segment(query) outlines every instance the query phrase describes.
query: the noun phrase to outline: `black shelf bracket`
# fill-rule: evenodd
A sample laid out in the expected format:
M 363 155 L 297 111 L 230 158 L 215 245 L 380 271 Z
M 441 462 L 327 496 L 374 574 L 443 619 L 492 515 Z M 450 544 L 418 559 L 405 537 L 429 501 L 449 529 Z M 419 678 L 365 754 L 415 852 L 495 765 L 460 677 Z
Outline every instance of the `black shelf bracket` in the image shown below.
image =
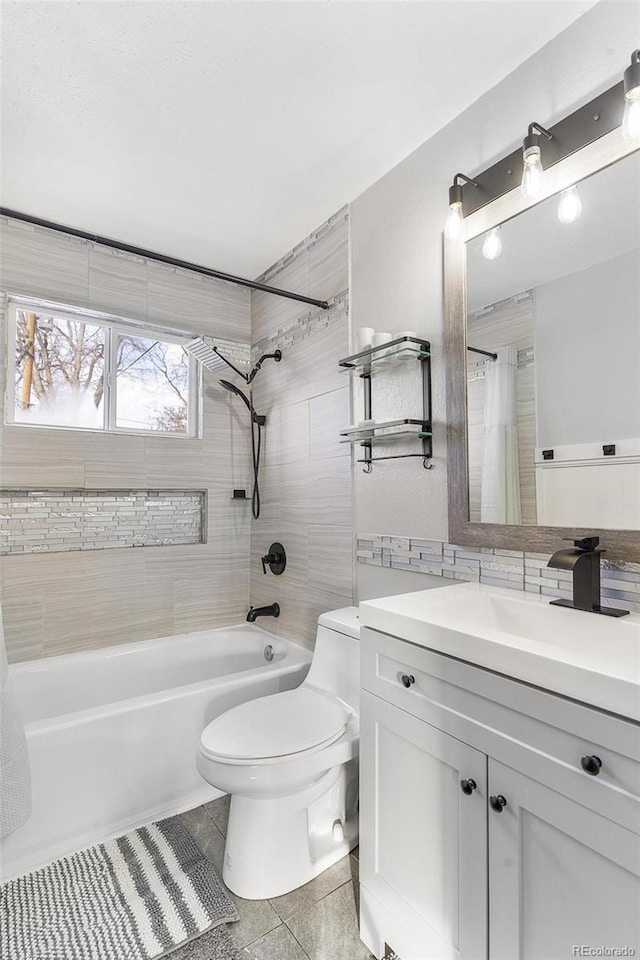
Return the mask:
M 378 425 L 384 427 L 406 424 L 420 425 L 421 429 L 418 434 L 422 445 L 422 453 L 393 454 L 373 456 L 373 447 L 377 439 L 392 440 L 393 434 L 375 436 L 375 425 L 372 429 L 371 436 L 358 439 L 364 455 L 355 462 L 363 464 L 363 473 L 371 473 L 375 462 L 402 459 L 421 458 L 425 469 L 432 469 L 433 445 L 431 419 L 432 388 L 430 343 L 419 338 L 403 336 L 381 345 L 372 347 L 339 361 L 339 367 L 360 371 L 359 376 L 363 383 L 364 421 L 372 421 L 372 366 L 375 361 L 395 354 L 399 356 L 410 351 L 421 364 L 422 386 L 422 418 L 418 420 L 405 420 L 391 421 Z M 349 431 L 343 431 L 343 435 L 348 435 Z M 363 432 L 368 428 L 362 427 Z

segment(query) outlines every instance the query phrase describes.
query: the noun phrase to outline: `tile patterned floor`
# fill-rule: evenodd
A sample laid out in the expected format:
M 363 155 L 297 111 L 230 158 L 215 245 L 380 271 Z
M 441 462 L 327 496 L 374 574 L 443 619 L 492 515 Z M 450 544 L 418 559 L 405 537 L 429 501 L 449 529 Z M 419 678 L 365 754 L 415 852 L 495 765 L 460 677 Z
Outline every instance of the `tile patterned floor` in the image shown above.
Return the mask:
M 247 960 L 370 960 L 372 955 L 358 937 L 358 856 L 356 850 L 308 884 L 281 897 L 260 901 L 243 900 L 229 893 L 236 904 L 240 917 L 239 922 L 228 927 Z M 230 797 L 224 797 L 182 814 L 183 821 L 204 853 L 221 876 Z

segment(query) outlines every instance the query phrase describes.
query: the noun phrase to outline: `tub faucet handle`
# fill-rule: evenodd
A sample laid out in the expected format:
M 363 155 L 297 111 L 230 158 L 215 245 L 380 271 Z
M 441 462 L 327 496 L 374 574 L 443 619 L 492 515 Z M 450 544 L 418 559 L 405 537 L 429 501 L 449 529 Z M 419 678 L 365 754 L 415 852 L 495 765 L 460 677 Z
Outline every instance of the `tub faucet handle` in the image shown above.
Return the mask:
M 281 575 L 284 571 L 286 567 L 286 553 L 282 543 L 275 542 L 270 545 L 268 553 L 261 557 L 261 561 L 263 570 L 263 574 L 267 575 L 267 566 L 274 575 Z

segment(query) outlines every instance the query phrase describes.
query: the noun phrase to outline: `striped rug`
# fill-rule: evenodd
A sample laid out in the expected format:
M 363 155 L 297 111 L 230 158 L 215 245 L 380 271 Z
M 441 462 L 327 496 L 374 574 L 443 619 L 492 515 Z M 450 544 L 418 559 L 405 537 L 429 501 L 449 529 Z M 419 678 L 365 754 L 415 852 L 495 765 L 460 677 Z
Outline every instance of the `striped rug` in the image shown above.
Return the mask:
M 209 863 L 179 818 L 174 816 L 57 861 L 37 871 L 6 883 L 0 890 L 0 960 L 150 960 L 162 956 L 218 925 L 238 919 L 238 914 Z

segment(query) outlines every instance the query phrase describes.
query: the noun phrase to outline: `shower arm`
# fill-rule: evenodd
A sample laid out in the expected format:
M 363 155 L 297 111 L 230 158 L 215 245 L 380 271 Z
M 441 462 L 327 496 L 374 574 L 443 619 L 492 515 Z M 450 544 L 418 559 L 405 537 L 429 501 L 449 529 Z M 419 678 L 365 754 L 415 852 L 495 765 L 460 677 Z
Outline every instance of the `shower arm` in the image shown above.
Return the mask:
M 282 358 L 282 352 L 278 348 L 275 352 L 262 355 L 249 374 L 242 373 L 234 364 L 221 353 L 215 345 L 210 348 L 215 352 L 218 357 L 249 385 L 253 380 L 261 368 L 263 362 L 267 359 L 274 359 L 276 362 L 280 362 Z
M 277 362 L 280 362 L 282 358 L 282 351 L 276 348 L 275 352 L 262 355 L 255 365 L 250 373 L 246 378 L 246 382 L 250 385 L 253 380 L 261 368 L 263 362 L 267 359 L 273 359 Z
M 247 374 L 243 373 L 228 359 L 221 353 L 215 345 L 211 347 L 211 348 L 221 360 L 235 372 L 239 376 L 247 383 L 250 383 L 249 377 Z

